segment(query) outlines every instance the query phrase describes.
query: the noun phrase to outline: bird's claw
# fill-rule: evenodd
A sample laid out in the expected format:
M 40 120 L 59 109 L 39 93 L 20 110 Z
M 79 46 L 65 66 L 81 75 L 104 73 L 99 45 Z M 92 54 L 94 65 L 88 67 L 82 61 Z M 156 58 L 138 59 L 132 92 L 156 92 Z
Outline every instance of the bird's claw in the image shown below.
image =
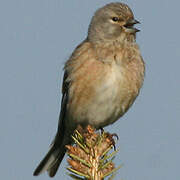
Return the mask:
M 112 137 L 115 136 L 118 141 L 119 139 L 119 138 L 117 134 L 115 132 L 114 134 L 113 132 Z

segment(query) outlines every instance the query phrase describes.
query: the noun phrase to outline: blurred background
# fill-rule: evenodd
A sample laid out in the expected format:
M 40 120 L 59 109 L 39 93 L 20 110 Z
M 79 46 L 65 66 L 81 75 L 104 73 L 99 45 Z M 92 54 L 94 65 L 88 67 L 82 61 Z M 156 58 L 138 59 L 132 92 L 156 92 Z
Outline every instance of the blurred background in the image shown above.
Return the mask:
M 33 177 L 32 173 L 40 161 L 48 151 L 48 148 L 55 135 L 57 127 L 60 108 L 61 94 L 61 88 L 64 62 L 67 60 L 74 49 L 86 36 L 89 23 L 92 16 L 96 9 L 112 1 L 104 0 L 89 1 L 81 0 L 73 0 L 69 1 L 57 0 L 0 0 L 0 120 L 1 124 L 0 129 L 0 175 L 1 179 L 14 180 L 48 180 L 49 178 L 46 173 L 38 177 Z M 128 4 L 132 9 L 135 15 L 135 18 L 141 22 L 137 27 L 142 30 L 137 34 L 137 42 L 140 46 L 142 54 L 146 63 L 146 76 L 144 84 L 140 94 L 132 108 L 117 122 L 113 125 L 106 128 L 105 129 L 118 134 L 120 138 L 116 147 L 120 147 L 120 151 L 115 160 L 116 165 L 125 164 L 117 173 L 115 180 L 153 180 L 157 179 L 162 180 L 177 179 L 180 175 L 179 167 L 180 157 L 180 135 L 179 131 L 180 125 L 180 74 L 179 70 L 180 66 L 180 47 L 179 43 L 180 37 L 179 10 L 180 2 L 177 0 L 172 1 L 168 0 L 158 1 L 154 0 L 148 1 L 140 0 L 122 1 Z M 66 174 L 67 164 L 65 158 L 54 180 L 66 179 L 71 180 Z

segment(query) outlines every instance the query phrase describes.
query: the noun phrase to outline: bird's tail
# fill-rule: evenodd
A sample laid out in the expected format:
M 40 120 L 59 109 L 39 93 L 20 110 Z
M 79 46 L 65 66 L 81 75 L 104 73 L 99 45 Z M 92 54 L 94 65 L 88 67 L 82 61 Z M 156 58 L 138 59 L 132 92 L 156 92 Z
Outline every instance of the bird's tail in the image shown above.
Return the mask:
M 44 158 L 40 163 L 36 169 L 35 170 L 33 174 L 35 176 L 37 176 L 46 171 L 47 171 L 50 177 L 56 176 L 55 175 L 62 160 L 65 154 L 66 150 L 64 146 L 57 147 L 54 143 Z

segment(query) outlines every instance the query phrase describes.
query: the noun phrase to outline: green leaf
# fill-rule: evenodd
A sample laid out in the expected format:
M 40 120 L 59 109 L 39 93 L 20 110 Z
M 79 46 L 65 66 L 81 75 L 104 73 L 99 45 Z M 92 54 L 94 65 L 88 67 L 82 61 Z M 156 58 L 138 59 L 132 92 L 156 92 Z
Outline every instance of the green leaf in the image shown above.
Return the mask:
M 123 165 L 118 166 L 117 168 L 115 168 L 111 171 L 104 175 L 103 178 L 104 178 L 110 175 L 111 174 L 115 173 L 116 171 L 120 169 Z
M 90 178 L 91 177 L 87 175 L 75 170 L 71 168 L 67 168 L 70 172 L 74 173 L 80 176 L 82 176 L 86 178 Z
M 76 137 L 72 136 L 72 138 L 76 144 L 80 146 L 85 152 L 89 154 L 89 150 L 86 148 L 84 144 L 80 143 Z
M 73 154 L 67 154 L 74 159 L 79 161 L 83 164 L 89 167 L 90 168 L 93 166 L 84 160 Z
M 70 173 L 66 173 L 75 180 L 85 180 L 85 179 L 75 175 Z
M 110 154 L 109 155 L 105 155 L 103 159 L 100 161 L 103 162 L 108 159 L 110 159 L 110 158 L 115 156 L 119 150 L 119 149 L 115 151 L 114 151 Z M 106 154 L 105 152 L 104 154 Z

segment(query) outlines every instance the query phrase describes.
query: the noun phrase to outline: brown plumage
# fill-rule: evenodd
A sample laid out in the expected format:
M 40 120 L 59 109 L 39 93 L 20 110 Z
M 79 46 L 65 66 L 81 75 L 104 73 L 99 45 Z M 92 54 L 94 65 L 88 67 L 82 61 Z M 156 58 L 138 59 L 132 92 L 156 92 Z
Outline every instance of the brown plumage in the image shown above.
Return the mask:
M 55 175 L 66 151 L 65 145 L 71 143 L 71 135 L 78 124 L 84 126 L 91 125 L 97 129 L 98 129 L 113 123 L 121 117 L 129 108 L 133 103 L 138 94 L 143 82 L 144 76 L 144 63 L 140 54 L 139 48 L 135 41 L 137 29 L 133 25 L 139 22 L 134 19 L 134 15 L 128 6 L 122 3 L 111 3 L 96 11 L 96 12 L 91 21 L 88 32 L 87 38 L 75 49 L 70 58 L 65 65 L 65 71 L 62 91 L 63 95 L 59 120 L 59 124 L 56 136 L 48 153 L 34 172 L 34 175 L 38 175 L 46 170 L 52 178 Z

